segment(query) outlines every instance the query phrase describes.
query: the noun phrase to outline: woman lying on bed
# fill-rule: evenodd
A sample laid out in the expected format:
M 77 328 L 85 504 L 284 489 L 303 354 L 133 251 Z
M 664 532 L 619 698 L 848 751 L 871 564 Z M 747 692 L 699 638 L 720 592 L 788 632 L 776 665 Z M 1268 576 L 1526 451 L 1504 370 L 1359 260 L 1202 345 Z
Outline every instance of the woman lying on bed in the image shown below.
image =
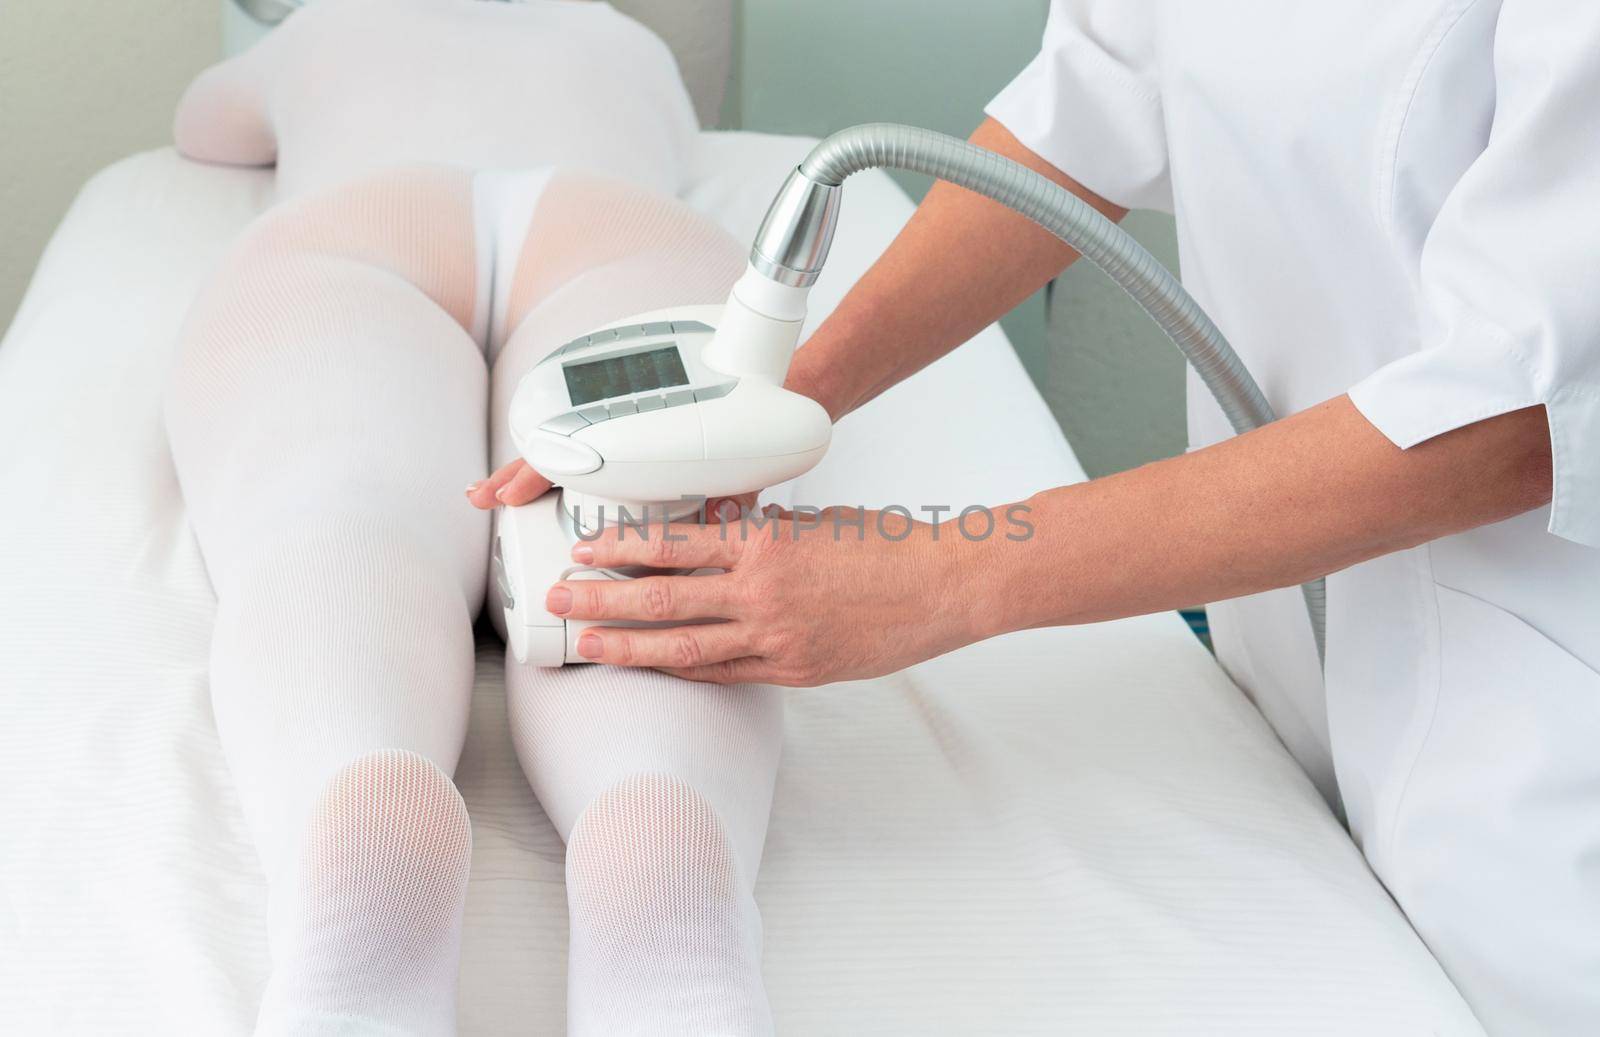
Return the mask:
M 450 778 L 463 744 L 474 671 L 473 622 L 484 601 L 493 497 L 521 503 L 545 487 L 534 475 L 477 485 L 475 502 L 462 501 L 461 487 L 515 458 L 506 429 L 507 402 L 521 374 L 559 344 L 601 323 L 665 305 L 721 302 L 744 263 L 739 245 L 659 189 L 673 184 L 672 139 L 695 131 L 686 96 L 661 43 L 602 4 L 323 1 L 246 54 L 201 76 L 176 118 L 179 149 L 200 161 L 278 165 L 279 202 L 245 233 L 193 305 L 168 393 L 167 425 L 188 511 L 218 598 L 210 681 L 221 740 L 269 882 L 270 973 L 258 1033 L 453 1033 L 457 963 L 471 846 L 467 811 Z M 695 685 L 654 673 L 593 667 L 541 670 L 507 664 L 509 723 L 527 778 L 566 842 L 570 943 L 568 1021 L 573 1033 L 736 1034 L 770 1031 L 752 889 L 761 854 L 781 737 L 781 702 L 773 688 Z M 602 63 L 632 83 L 570 89 Z M 614 175 L 550 171 L 571 154 Z

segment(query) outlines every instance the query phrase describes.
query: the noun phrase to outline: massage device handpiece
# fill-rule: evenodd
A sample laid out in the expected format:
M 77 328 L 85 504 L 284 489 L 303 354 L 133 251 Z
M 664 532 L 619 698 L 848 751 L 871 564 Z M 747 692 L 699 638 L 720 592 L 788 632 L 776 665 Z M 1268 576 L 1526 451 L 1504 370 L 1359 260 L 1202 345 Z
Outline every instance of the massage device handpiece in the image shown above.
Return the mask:
M 806 298 L 826 261 L 838 220 L 840 190 L 794 171 L 774 201 L 752 248 L 749 266 L 722 307 L 687 307 L 637 316 L 580 337 L 554 351 L 521 380 L 511 403 L 510 427 L 514 443 L 528 463 L 563 489 L 524 507 L 498 509 L 494 544 L 495 586 L 508 643 L 518 661 L 544 667 L 584 661 L 576 652 L 577 637 L 588 624 L 565 620 L 544 610 L 544 594 L 558 579 L 627 579 L 626 573 L 572 568 L 570 551 L 576 539 L 630 518 L 664 535 L 663 523 L 694 514 L 705 499 L 758 491 L 799 476 L 819 462 L 831 438 L 831 421 L 820 404 L 782 387 L 806 314 Z
M 727 307 L 697 306 L 644 314 L 600 329 L 560 346 L 523 377 L 513 397 L 508 420 L 515 447 L 532 466 L 562 488 L 524 507 L 497 509 L 494 545 L 494 591 L 502 606 L 494 611 L 517 661 L 546 667 L 581 661 L 575 643 L 587 623 L 566 620 L 544 609 L 545 592 L 562 579 L 616 579 L 630 574 L 574 568 L 570 552 L 577 541 L 612 525 L 629 524 L 624 536 L 663 536 L 666 523 L 696 516 L 706 499 L 755 491 L 790 480 L 813 467 L 827 449 L 832 423 L 818 403 L 781 387 L 803 317 L 803 291 L 779 317 L 766 316 L 731 299 Z M 744 327 L 746 348 L 723 338 L 723 322 L 728 318 Z M 721 342 L 729 359 L 713 363 L 712 345 Z

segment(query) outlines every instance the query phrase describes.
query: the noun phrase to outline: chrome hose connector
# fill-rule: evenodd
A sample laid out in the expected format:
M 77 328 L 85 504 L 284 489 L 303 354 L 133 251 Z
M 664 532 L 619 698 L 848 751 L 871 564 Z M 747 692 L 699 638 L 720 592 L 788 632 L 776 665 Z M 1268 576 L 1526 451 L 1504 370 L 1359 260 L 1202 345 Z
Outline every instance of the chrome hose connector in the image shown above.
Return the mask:
M 825 265 L 834 237 L 839 215 L 841 186 L 818 183 L 796 169 L 788 178 L 769 209 L 752 247 L 749 263 L 760 272 L 777 283 L 792 287 L 808 287 L 814 283 Z

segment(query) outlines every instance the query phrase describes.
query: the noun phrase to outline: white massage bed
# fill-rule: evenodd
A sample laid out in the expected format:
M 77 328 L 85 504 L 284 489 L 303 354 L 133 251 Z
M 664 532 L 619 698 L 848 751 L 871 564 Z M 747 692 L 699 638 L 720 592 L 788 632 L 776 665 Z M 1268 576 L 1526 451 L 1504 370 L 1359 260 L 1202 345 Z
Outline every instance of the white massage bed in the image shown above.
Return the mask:
M 787 743 L 758 897 L 766 922 L 766 973 L 780 1032 L 795 1034 L 1082 1033 L 1476 1033 L 1478 1025 L 1304 776 L 1175 614 L 1095 626 L 1023 633 L 976 646 L 886 679 L 789 694 Z M 206 684 L 212 596 L 171 469 L 158 402 L 176 331 L 198 279 L 269 196 L 269 173 L 198 167 L 163 149 L 124 160 L 90 182 L 59 229 L 0 351 L 0 1033 L 246 1034 L 266 969 L 263 884 L 213 728 Z M 830 457 L 795 493 L 815 503 L 998 504 L 1083 474 L 1001 333 L 993 329 L 842 424 Z M 475 846 L 459 1004 L 465 1035 L 562 1032 L 565 922 L 561 844 L 518 771 L 504 722 L 501 645 L 482 643 L 471 731 L 457 777 L 472 812 Z M 688 201 L 748 240 L 774 188 L 807 141 L 709 132 L 699 139 Z M 821 316 L 888 242 L 912 208 L 885 176 L 853 181 L 832 266 L 813 299 Z

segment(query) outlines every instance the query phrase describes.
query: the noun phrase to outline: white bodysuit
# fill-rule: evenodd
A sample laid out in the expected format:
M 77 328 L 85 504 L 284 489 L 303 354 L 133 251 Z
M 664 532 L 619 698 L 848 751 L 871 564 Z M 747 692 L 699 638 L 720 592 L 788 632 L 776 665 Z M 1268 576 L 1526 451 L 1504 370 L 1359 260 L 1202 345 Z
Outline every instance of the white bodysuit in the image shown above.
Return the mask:
M 177 145 L 191 159 L 276 166 L 280 203 L 251 225 L 193 304 L 166 401 L 167 427 L 186 505 L 218 598 L 211 667 L 212 701 L 227 760 L 269 881 L 272 971 L 256 1027 L 259 1034 L 451 1034 L 456 1026 L 455 981 L 471 843 L 466 811 L 449 778 L 462 748 L 474 671 L 473 621 L 484 601 L 490 517 L 464 501 L 461 488 L 515 456 L 505 424 L 519 376 L 561 343 L 604 323 L 669 305 L 722 302 L 744 266 L 744 248 L 674 198 L 694 116 L 666 46 L 607 5 L 557 0 L 511 5 L 462 0 L 320 0 L 249 52 L 200 76 L 177 113 Z M 587 1034 L 757 1034 L 772 1028 L 760 975 L 761 929 L 753 898 L 781 740 L 781 697 L 772 687 L 694 685 L 658 673 L 602 667 L 537 670 L 507 661 L 510 732 L 535 793 L 566 842 L 569 916 L 568 1029 Z
M 1294 588 L 1210 606 L 1218 655 L 1347 820 L 1376 870 L 1491 1031 L 1515 1033 L 1600 1033 L 1600 352 L 1600 6 L 1588 0 L 1358 0 L 1312 4 L 1265 0 L 1054 0 L 1042 53 L 988 109 L 1033 151 L 1117 204 L 1176 212 L 1184 281 L 1231 341 L 1281 416 L 1345 393 L 1378 429 L 1402 448 L 1502 412 L 1542 403 L 1549 415 L 1554 467 L 1554 504 L 1536 512 L 1352 567 L 1329 577 L 1326 683 Z M 1200 447 L 1230 435 L 1224 417 L 1198 382 L 1190 379 L 1190 443 Z

